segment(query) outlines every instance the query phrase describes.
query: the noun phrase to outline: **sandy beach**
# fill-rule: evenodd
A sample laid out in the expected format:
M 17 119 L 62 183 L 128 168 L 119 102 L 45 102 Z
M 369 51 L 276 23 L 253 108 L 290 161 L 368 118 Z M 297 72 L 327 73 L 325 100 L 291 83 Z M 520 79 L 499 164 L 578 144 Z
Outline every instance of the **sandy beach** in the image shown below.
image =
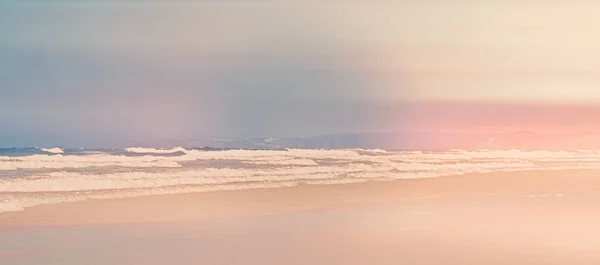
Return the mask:
M 597 264 L 600 260 L 596 250 L 600 247 L 600 212 L 596 209 L 600 200 L 598 170 L 501 172 L 437 178 L 333 185 L 305 185 L 289 188 L 242 190 L 90 201 L 35 206 L 20 212 L 0 213 L 0 264 L 59 264 L 385 264 Z
M 600 37 L 600 1 L 309 1 L 195 1 L 0 1 L 0 241 L 0 265 L 600 265 Z

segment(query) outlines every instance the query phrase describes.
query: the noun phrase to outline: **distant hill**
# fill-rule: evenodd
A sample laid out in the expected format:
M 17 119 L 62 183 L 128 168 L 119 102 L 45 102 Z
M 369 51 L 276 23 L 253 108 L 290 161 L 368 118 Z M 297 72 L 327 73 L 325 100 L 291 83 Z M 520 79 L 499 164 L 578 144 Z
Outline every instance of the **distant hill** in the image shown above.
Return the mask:
M 208 141 L 201 141 L 202 145 L 218 148 L 270 149 L 299 148 L 324 148 L 328 149 L 349 148 L 378 148 L 390 150 L 429 150 L 452 149 L 542 149 L 551 150 L 574 149 L 600 149 L 600 134 L 596 133 L 566 134 L 547 134 L 523 131 L 525 132 L 518 132 L 494 134 L 490 133 L 454 133 L 420 132 L 374 133 L 328 134 L 308 137 L 276 138 L 215 139 Z

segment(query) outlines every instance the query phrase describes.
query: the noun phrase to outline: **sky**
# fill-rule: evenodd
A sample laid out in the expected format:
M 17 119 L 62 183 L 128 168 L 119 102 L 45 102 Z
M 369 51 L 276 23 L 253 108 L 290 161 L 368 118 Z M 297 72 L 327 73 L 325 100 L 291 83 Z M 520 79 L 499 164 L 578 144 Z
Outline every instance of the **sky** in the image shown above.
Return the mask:
M 63 145 L 79 146 L 108 145 L 136 140 L 187 139 L 219 137 L 304 136 L 333 133 L 421 130 L 459 131 L 472 130 L 522 130 L 575 131 L 600 129 L 600 48 L 600 4 L 592 1 L 444 1 L 440 0 L 364 1 L 262 1 L 258 0 L 238 1 L 9 1 L 0 2 L 0 146 Z

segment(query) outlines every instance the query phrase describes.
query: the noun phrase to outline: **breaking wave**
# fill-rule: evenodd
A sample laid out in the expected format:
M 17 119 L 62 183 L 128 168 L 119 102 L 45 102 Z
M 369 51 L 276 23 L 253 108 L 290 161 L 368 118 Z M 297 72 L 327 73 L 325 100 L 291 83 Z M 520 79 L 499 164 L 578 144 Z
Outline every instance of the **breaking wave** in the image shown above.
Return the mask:
M 64 153 L 64 150 L 60 148 L 42 148 L 41 150 L 45 152 L 56 154 L 60 154 Z
M 600 168 L 600 151 L 559 151 L 483 150 L 476 151 L 456 150 L 441 152 L 429 152 L 413 151 L 393 152 L 382 150 L 310 150 L 302 149 L 280 150 L 213 150 L 176 148 L 162 149 L 134 147 L 122 150 L 68 149 L 40 149 L 34 148 L 0 149 L 0 212 L 20 210 L 34 205 L 100 198 L 104 199 L 130 197 L 146 195 L 223 190 L 290 187 L 301 184 L 319 185 L 418 178 L 427 178 L 485 172 L 506 171 Z
M 171 153 L 184 152 L 189 151 L 182 147 L 175 147 L 171 149 L 159 149 L 151 148 L 135 147 L 125 148 L 126 153 L 127 152 L 145 154 L 167 154 Z

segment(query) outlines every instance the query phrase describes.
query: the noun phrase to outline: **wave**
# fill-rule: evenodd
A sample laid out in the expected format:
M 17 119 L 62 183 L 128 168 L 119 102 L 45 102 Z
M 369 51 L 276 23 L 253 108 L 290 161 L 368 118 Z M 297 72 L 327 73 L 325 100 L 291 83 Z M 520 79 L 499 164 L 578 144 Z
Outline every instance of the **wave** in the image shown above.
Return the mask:
M 60 155 L 34 155 L 23 157 L 0 157 L 0 171 L 11 171 L 25 169 L 55 169 L 78 168 L 118 167 L 140 168 L 149 167 L 157 168 L 166 167 L 178 167 L 182 166 L 178 162 L 166 159 L 160 159 L 152 156 L 130 157 L 114 155 L 96 154 L 81 156 L 66 156 Z
M 41 150 L 45 152 L 56 154 L 60 154 L 64 153 L 64 150 L 60 148 L 56 148 L 57 147 L 53 148 L 42 148 Z
M 292 149 L 284 151 L 276 150 L 244 150 L 206 151 L 177 147 L 171 149 L 129 148 L 124 152 L 116 150 L 74 149 L 57 149 L 50 153 L 41 149 L 30 148 L 24 149 L 1 149 L 0 152 L 9 153 L 20 152 L 37 153 L 32 155 L 22 156 L 0 155 L 0 171 L 11 171 L 23 169 L 50 169 L 118 167 L 127 168 L 175 168 L 182 167 L 184 163 L 199 161 L 221 161 L 238 162 L 249 165 L 278 166 L 314 166 L 322 163 L 354 163 L 381 164 L 402 163 L 406 167 L 418 167 L 419 163 L 432 164 L 438 163 L 451 164 L 470 163 L 477 161 L 511 163 L 524 161 L 533 162 L 595 162 L 600 161 L 600 151 L 524 151 L 516 150 L 494 151 L 459 151 L 437 152 L 415 152 L 411 151 L 397 152 L 389 152 L 381 150 L 326 150 Z M 179 155 L 166 155 L 174 152 Z M 39 155 L 37 150 L 44 152 Z M 132 152 L 136 155 L 127 155 Z
M 46 153 L 40 149 L 33 147 L 19 148 L 13 147 L 11 148 L 0 148 L 0 156 L 10 157 L 19 156 L 25 156 Z
M 525 170 L 542 169 L 530 163 L 482 163 L 443 165 L 424 164 L 402 165 L 396 163 L 371 165 L 359 163 L 354 163 L 343 165 L 323 165 L 304 167 L 280 167 L 251 169 L 247 168 L 209 168 L 186 170 L 147 172 L 95 173 L 61 172 L 56 172 L 34 175 L 27 178 L 10 179 L 0 183 L 0 191 L 7 192 L 49 192 L 111 190 L 166 187 L 189 185 L 211 185 L 239 183 L 314 180 L 349 180 L 381 178 L 393 179 L 412 178 L 420 176 L 424 173 L 434 176 L 454 175 L 499 170 Z
M 33 155 L 41 155 L 45 154 L 50 155 L 54 154 L 75 155 L 85 155 L 87 154 L 98 153 L 115 154 L 121 152 L 117 149 L 99 149 L 77 148 L 57 148 L 59 147 L 51 148 L 23 147 L 19 148 L 15 147 L 10 148 L 0 148 L 0 157 L 21 157 Z
M 175 147 L 171 149 L 157 149 L 153 148 L 133 147 L 128 147 L 130 148 L 125 148 L 126 153 L 127 152 L 143 154 L 167 154 L 171 153 L 182 152 L 184 153 L 188 151 L 188 150 L 182 147 Z
M 24 156 L 0 156 L 0 212 L 20 209 L 39 204 L 98 198 L 115 198 L 145 194 L 169 194 L 185 192 L 267 187 L 271 188 L 292 186 L 302 184 L 329 184 L 402 179 L 439 177 L 472 173 L 503 171 L 541 170 L 600 168 L 600 151 L 558 151 L 486 150 L 471 151 L 457 150 L 438 152 L 367 150 L 316 150 L 300 149 L 278 150 L 232 150 L 210 151 L 177 147 L 169 149 L 131 148 L 123 150 L 61 149 L 65 153 L 57 154 L 37 149 L 25 149 L 18 152 L 43 153 Z M 17 152 L 1 148 L 0 152 Z M 178 155 L 165 155 L 174 152 Z

